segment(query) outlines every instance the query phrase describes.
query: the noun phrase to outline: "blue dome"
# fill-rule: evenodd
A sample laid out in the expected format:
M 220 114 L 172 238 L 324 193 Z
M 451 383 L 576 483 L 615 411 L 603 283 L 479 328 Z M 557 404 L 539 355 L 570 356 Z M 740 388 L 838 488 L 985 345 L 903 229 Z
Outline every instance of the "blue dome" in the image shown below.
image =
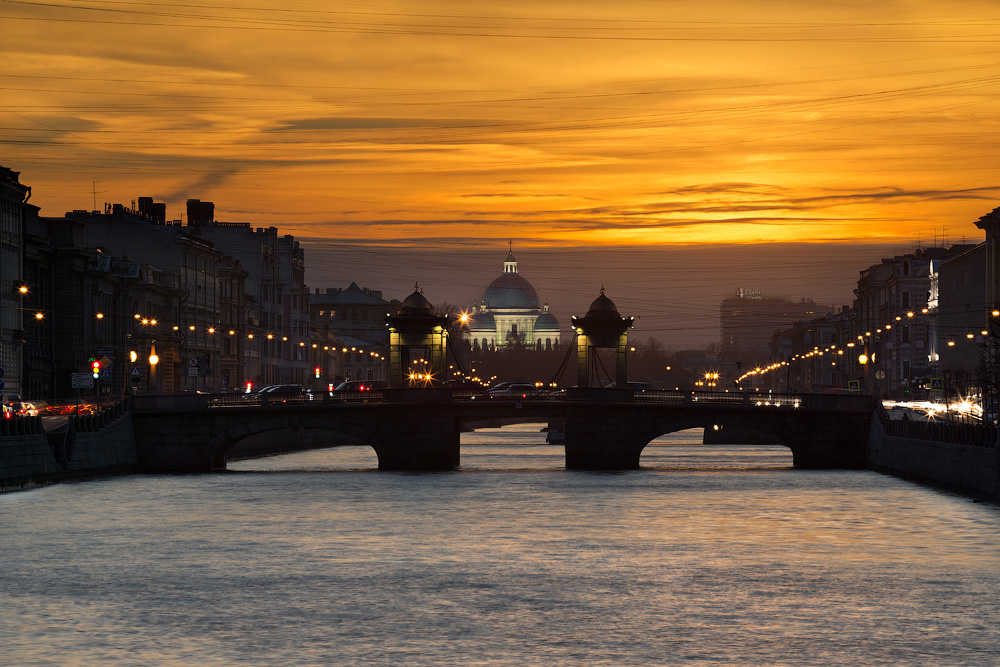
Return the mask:
M 559 331 L 559 325 L 558 320 L 550 313 L 546 312 L 538 316 L 533 326 L 535 331 Z
M 470 319 L 470 325 L 469 327 L 471 331 L 496 331 L 496 325 L 495 320 L 492 314 L 484 312 L 480 312 L 472 315 Z
M 483 301 L 487 308 L 494 309 L 538 310 L 540 306 L 538 295 L 530 283 L 516 273 L 504 273 L 490 284 L 484 292 Z

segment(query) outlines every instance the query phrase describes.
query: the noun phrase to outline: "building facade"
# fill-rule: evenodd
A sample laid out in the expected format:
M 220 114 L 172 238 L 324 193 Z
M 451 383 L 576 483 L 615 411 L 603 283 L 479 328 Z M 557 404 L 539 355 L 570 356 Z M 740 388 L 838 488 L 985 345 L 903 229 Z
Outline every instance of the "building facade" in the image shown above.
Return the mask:
M 482 297 L 471 309 L 469 320 L 462 330 L 462 337 L 469 342 L 473 350 L 486 349 L 490 350 L 516 346 L 548 350 L 559 349 L 561 342 L 561 335 L 558 321 L 550 311 L 548 301 L 542 304 L 534 287 L 519 274 L 517 261 L 511 250 L 503 263 L 503 273 L 489 284 Z
M 25 310 L 29 292 L 30 287 L 23 282 L 23 224 L 26 204 L 31 194 L 30 188 L 19 181 L 19 173 L 0 166 L 0 383 L 0 397 L 19 396 L 22 392 L 22 379 L 21 374 L 24 361 L 24 342 Z
M 946 261 L 971 249 L 972 244 L 943 248 L 918 248 L 912 253 L 887 258 L 861 271 L 857 285 L 853 310 L 853 325 L 857 332 L 856 349 L 869 360 L 861 371 L 864 389 L 885 397 L 898 398 L 910 395 L 937 376 L 941 332 L 950 327 L 954 296 L 940 293 L 940 280 L 932 280 Z
M 310 308 L 314 330 L 323 337 L 323 331 L 328 331 L 334 353 L 332 357 L 335 379 L 341 381 L 364 380 L 386 381 L 388 375 L 388 346 L 389 334 L 386 324 L 386 316 L 397 311 L 400 305 L 383 300 L 381 291 L 362 288 L 353 282 L 346 288 L 317 289 L 310 296 Z
M 127 257 L 137 264 L 146 264 L 176 276 L 176 287 L 183 295 L 177 307 L 166 310 L 168 304 L 148 303 L 144 312 L 142 302 L 134 299 L 130 305 L 133 319 L 147 322 L 151 346 L 154 339 L 159 362 L 154 370 L 154 390 L 164 393 L 191 391 L 221 391 L 223 386 L 218 364 L 223 347 L 222 338 L 237 335 L 223 328 L 223 293 L 236 293 L 244 289 L 241 271 L 233 273 L 234 261 L 209 242 L 189 232 L 178 224 L 166 223 L 142 211 L 115 204 L 106 207 L 103 212 L 75 211 L 67 214 L 64 220 L 49 219 L 50 231 L 54 226 L 73 227 L 74 245 L 110 256 Z M 232 280 L 236 283 L 223 286 L 223 280 Z
M 292 383 L 307 386 L 313 373 L 312 346 L 309 306 L 309 291 L 304 281 L 304 251 L 292 235 L 279 236 L 276 227 L 254 228 L 248 223 L 231 223 L 214 221 L 214 203 L 189 200 L 188 205 L 188 225 L 185 229 L 195 237 L 206 241 L 223 253 L 236 259 L 246 274 L 244 298 L 248 307 L 258 313 L 249 317 L 246 323 L 247 362 L 241 382 L 259 385 Z
M 735 360 L 747 367 L 765 363 L 772 358 L 772 339 L 777 332 L 799 321 L 809 321 L 822 316 L 831 311 L 831 307 L 817 303 L 810 299 L 795 301 L 779 297 L 767 297 L 762 290 L 740 288 L 733 296 L 725 298 L 720 304 L 720 330 L 721 356 Z

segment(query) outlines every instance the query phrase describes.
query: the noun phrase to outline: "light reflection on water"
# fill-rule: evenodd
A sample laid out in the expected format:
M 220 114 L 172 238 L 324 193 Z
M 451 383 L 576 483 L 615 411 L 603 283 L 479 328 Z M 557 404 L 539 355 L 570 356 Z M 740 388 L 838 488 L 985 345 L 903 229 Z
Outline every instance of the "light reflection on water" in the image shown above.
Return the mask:
M 565 471 L 561 447 L 544 445 L 544 434 L 529 425 L 463 435 L 461 471 L 446 473 L 382 473 L 370 448 L 346 447 L 231 463 L 234 474 L 116 478 L 0 496 L 0 612 L 1 664 L 22 665 L 499 665 L 1000 665 L 1000 515 L 998 509 L 866 471 L 796 471 L 785 448 L 765 446 L 702 446 L 699 433 L 674 434 L 646 449 L 641 470 L 612 473 Z

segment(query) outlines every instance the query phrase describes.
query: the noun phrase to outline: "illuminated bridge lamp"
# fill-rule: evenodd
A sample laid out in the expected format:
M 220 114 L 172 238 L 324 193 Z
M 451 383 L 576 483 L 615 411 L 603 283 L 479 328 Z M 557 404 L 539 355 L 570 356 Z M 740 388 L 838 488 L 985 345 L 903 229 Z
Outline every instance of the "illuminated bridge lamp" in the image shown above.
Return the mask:
M 859 364 L 864 365 L 868 363 L 868 356 L 864 354 L 860 354 L 862 355 L 859 355 L 858 360 Z

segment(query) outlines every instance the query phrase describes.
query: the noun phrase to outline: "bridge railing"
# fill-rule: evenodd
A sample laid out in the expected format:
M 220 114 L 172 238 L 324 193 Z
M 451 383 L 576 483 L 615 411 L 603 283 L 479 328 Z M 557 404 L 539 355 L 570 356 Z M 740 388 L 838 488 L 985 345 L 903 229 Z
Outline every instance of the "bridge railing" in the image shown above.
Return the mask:
M 288 406 L 314 406 L 326 403 L 377 402 L 385 400 L 384 392 L 380 390 L 337 392 L 331 395 L 326 392 L 313 394 L 309 393 L 291 395 L 245 394 L 234 393 L 214 394 L 207 395 L 207 407 L 265 407 Z
M 751 407 L 799 407 L 802 403 L 803 397 L 795 394 L 763 394 L 743 392 L 716 392 L 636 389 L 630 399 L 635 402 L 669 404 L 701 404 L 724 405 Z
M 257 395 L 237 393 L 136 396 L 131 398 L 134 409 L 141 411 L 238 407 L 314 406 L 348 403 L 469 401 L 473 400 L 508 401 L 521 400 L 507 397 L 492 397 L 480 390 L 461 388 L 445 388 L 413 389 L 377 389 L 368 391 L 307 393 L 299 395 Z M 741 406 L 747 408 L 798 408 L 863 411 L 873 409 L 871 396 L 827 394 L 789 394 L 741 392 L 720 392 L 632 389 L 572 388 L 566 391 L 533 397 L 529 400 L 552 400 L 673 404 Z

